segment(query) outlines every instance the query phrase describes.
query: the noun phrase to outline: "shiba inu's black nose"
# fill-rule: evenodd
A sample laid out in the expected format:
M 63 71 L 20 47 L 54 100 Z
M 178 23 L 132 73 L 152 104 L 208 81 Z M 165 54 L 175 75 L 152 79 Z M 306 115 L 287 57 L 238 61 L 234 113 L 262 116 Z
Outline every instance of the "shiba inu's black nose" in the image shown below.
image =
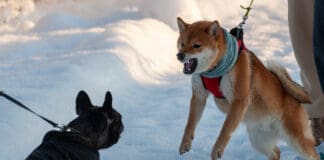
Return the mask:
M 183 53 L 179 53 L 177 54 L 177 58 L 179 61 L 183 61 L 185 58 L 185 54 Z

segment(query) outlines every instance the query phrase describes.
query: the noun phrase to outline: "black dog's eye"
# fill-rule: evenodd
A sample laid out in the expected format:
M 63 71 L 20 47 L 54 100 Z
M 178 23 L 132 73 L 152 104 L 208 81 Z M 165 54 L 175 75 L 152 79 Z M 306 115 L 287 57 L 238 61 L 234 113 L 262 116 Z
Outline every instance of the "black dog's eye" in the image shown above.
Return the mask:
M 197 48 L 197 49 L 201 47 L 201 45 L 199 44 L 195 44 L 194 43 L 193 48 Z

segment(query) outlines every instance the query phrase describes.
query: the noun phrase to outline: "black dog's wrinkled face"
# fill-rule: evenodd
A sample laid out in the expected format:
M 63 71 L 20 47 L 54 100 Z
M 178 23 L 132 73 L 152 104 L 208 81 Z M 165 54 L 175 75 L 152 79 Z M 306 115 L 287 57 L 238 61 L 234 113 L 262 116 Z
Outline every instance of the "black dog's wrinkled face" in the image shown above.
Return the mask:
M 117 143 L 124 128 L 123 126 L 121 114 L 116 111 L 112 106 L 112 97 L 109 91 L 106 93 L 105 100 L 102 107 L 93 106 L 86 92 L 80 91 L 76 99 L 76 113 L 79 116 L 67 125 L 72 128 L 77 130 L 83 136 L 88 139 L 91 146 L 97 149 L 107 148 Z

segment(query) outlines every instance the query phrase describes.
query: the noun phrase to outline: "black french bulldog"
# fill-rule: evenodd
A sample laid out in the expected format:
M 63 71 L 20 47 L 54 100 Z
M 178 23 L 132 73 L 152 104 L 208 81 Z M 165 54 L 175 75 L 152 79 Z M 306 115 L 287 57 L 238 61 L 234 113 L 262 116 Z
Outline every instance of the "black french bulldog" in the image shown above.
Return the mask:
M 50 131 L 44 136 L 43 141 L 25 160 L 99 160 L 99 149 L 107 148 L 117 143 L 123 130 L 122 116 L 112 106 L 112 97 L 109 91 L 106 94 L 103 107 L 93 106 L 86 92 L 80 91 L 77 96 L 76 101 L 76 112 L 78 117 L 69 123 L 64 131 Z

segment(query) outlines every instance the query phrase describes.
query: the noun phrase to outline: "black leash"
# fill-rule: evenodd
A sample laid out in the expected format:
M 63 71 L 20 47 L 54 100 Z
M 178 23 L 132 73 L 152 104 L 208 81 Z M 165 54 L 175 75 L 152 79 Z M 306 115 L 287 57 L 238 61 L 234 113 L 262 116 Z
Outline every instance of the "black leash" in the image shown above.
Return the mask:
M 35 112 L 17 100 L 3 92 L 4 91 L 0 91 L 0 96 L 2 96 L 8 100 L 19 106 L 24 109 L 28 111 L 42 119 L 51 125 L 55 128 L 61 129 L 62 130 L 66 130 L 67 128 L 63 125 L 58 125 L 60 124 L 53 122 L 55 121 L 50 120 L 47 118 Z

